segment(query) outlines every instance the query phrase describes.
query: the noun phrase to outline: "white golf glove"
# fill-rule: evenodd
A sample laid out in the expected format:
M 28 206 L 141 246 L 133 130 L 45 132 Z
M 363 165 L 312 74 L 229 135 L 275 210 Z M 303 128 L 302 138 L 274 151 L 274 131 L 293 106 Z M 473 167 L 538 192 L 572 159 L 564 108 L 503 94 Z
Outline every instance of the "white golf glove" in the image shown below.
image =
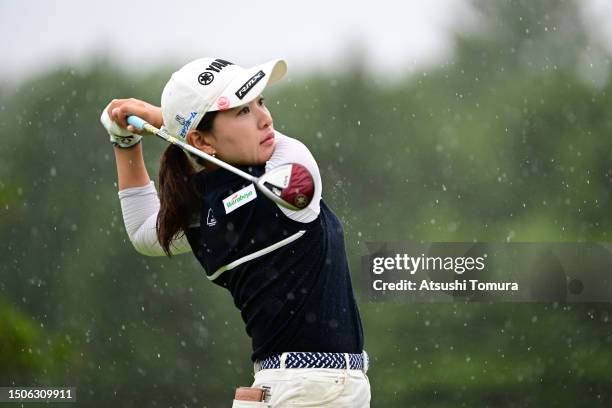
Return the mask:
M 126 129 L 121 127 L 111 119 L 107 112 L 108 106 L 104 108 L 104 109 L 101 115 L 100 121 L 110 136 L 110 141 L 113 146 L 124 148 L 128 148 L 137 144 L 141 141 L 142 137 L 141 135 L 133 134 Z

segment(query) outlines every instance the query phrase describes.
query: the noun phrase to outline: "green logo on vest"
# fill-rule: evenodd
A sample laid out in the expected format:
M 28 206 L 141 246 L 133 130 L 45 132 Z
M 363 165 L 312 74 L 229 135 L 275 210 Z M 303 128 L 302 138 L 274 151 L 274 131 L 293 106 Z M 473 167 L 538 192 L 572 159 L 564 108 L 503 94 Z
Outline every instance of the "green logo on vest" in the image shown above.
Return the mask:
M 228 201 L 225 203 L 227 208 L 230 209 L 230 208 L 246 199 L 250 198 L 253 194 L 253 191 L 248 191 L 248 192 L 241 194 L 237 194 Z

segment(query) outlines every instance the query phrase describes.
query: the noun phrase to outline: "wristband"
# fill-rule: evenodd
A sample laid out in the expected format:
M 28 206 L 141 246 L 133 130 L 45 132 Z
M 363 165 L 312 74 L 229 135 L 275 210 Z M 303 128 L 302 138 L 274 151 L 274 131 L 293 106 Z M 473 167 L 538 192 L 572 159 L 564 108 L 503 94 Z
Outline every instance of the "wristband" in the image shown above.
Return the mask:
M 110 141 L 114 148 L 115 147 L 123 149 L 129 149 L 141 143 L 142 139 L 142 137 L 140 137 L 135 143 L 128 145 L 123 145 L 120 143 L 116 141 Z

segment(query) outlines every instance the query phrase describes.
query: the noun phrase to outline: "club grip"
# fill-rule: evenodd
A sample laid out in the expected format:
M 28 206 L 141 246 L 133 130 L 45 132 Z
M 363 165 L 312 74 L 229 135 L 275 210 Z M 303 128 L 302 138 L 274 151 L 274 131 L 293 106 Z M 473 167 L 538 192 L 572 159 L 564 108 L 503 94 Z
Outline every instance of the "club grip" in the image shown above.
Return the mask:
M 147 122 L 137 116 L 132 115 L 127 117 L 127 122 L 139 130 L 144 130 L 144 127 Z

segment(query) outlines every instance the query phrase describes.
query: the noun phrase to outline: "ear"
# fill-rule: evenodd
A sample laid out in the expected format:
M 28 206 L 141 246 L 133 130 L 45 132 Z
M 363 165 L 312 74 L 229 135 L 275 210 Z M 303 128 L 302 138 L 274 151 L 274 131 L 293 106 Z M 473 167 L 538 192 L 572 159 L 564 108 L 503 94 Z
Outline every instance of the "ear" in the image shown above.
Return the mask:
M 185 139 L 187 143 L 200 150 L 201 150 L 210 155 L 216 154 L 216 150 L 214 146 L 214 138 L 210 132 L 204 132 L 193 129 L 188 132 Z

